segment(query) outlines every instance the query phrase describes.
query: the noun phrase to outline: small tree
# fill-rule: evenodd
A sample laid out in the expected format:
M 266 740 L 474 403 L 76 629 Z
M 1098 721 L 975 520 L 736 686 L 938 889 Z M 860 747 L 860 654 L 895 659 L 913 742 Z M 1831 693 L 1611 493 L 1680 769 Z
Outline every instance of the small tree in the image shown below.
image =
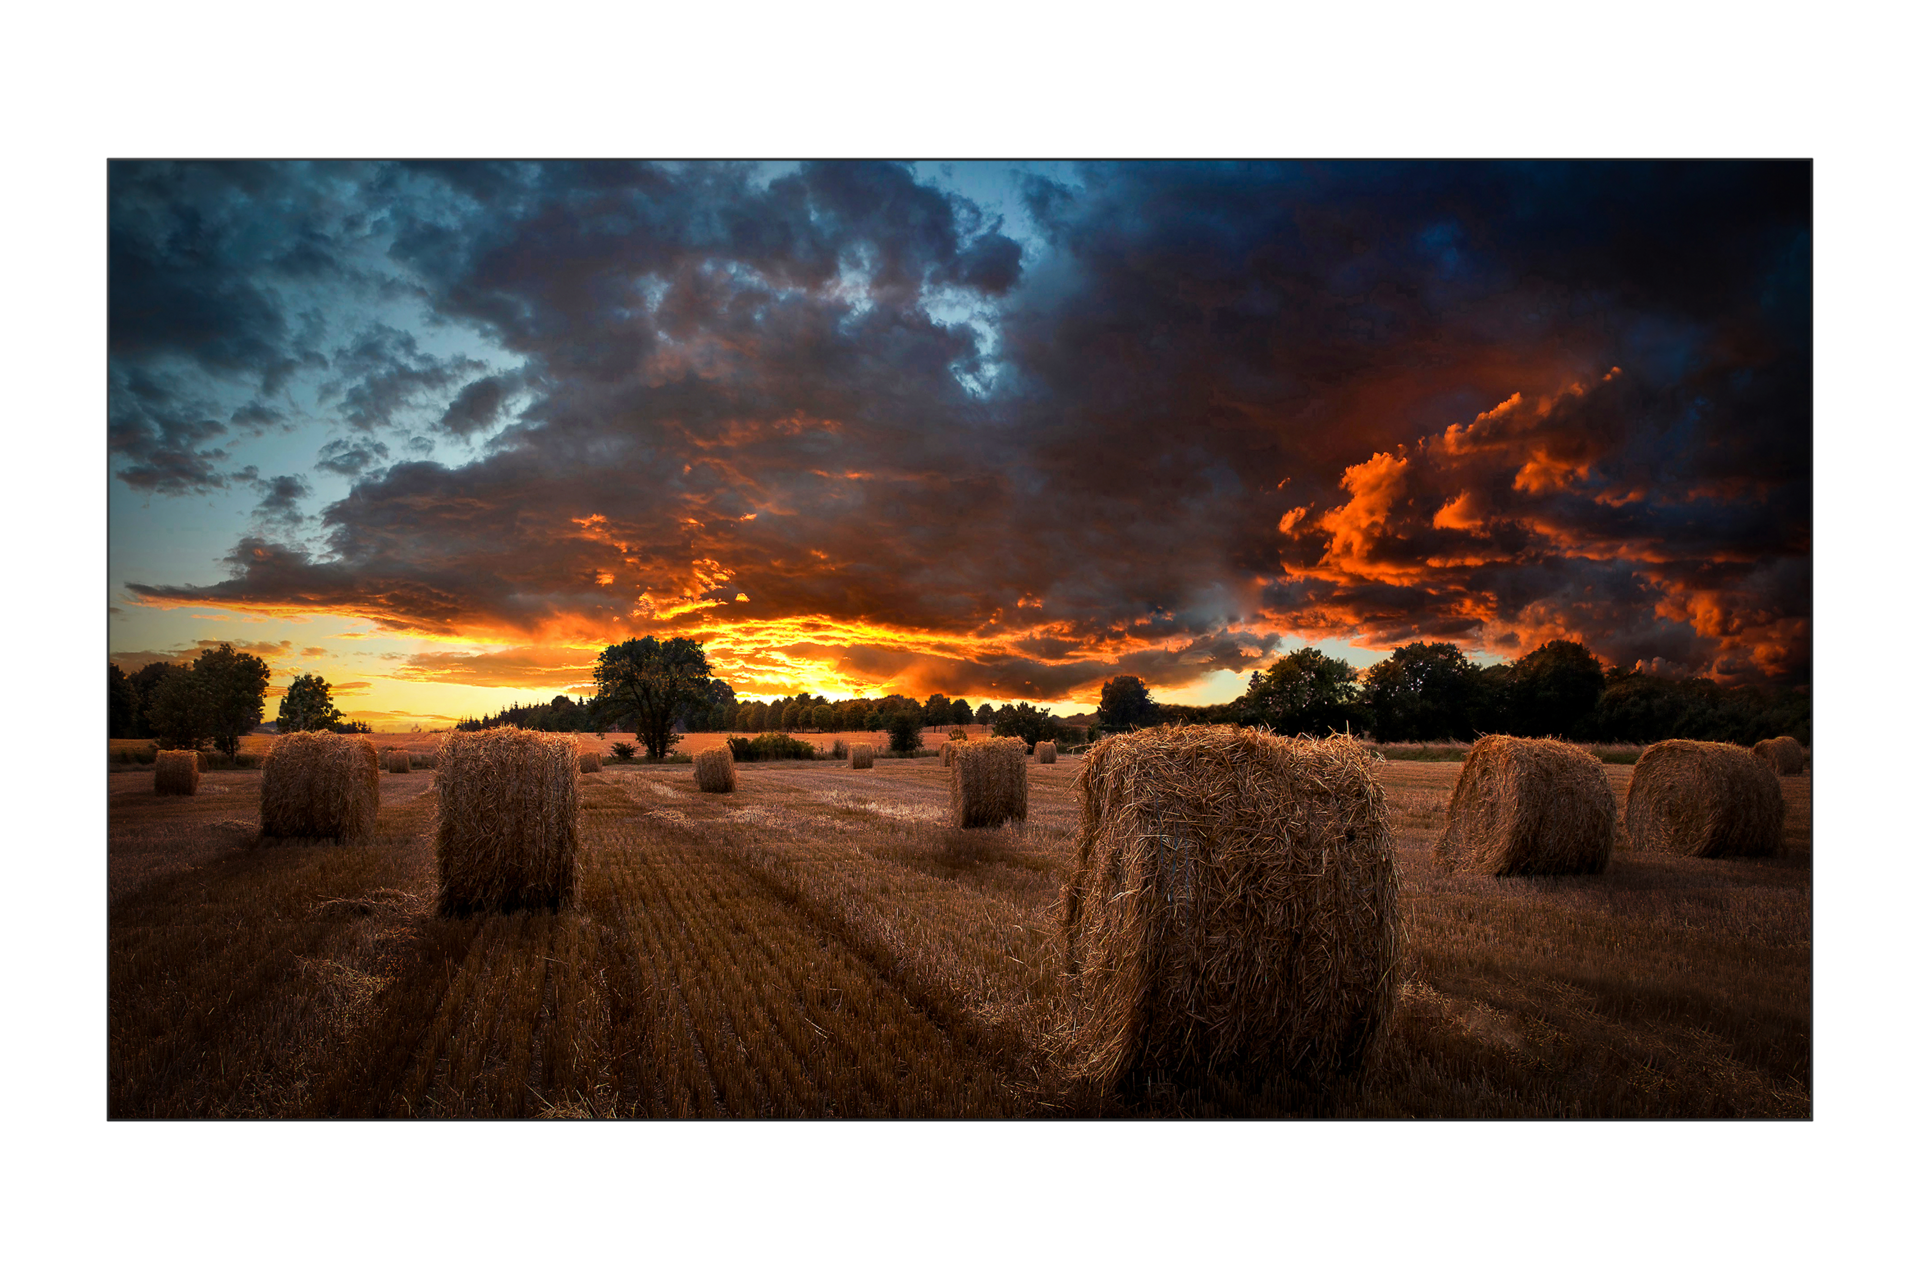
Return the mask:
M 1264 675 L 1256 672 L 1242 701 L 1244 721 L 1264 725 L 1286 734 L 1326 734 L 1364 725 L 1368 718 L 1364 704 L 1360 700 L 1356 672 L 1350 663 L 1331 657 L 1314 648 L 1303 648 L 1275 663 Z
M 275 726 L 283 733 L 306 731 L 331 731 L 339 726 L 342 717 L 331 699 L 329 683 L 317 674 L 302 674 L 294 680 L 279 705 Z
M 188 667 L 178 665 L 155 686 L 147 711 L 148 724 L 159 747 L 166 749 L 201 749 L 215 733 L 210 703 L 198 674 Z
M 207 702 L 207 715 L 214 747 L 230 757 L 238 756 L 240 737 L 261 722 L 270 672 L 267 664 L 256 656 L 236 651 L 231 644 L 222 643 L 217 649 L 203 653 L 192 665 Z
M 922 743 L 923 714 L 918 705 L 909 699 L 891 712 L 887 718 L 886 729 L 889 735 L 889 747 L 896 752 L 907 753 L 920 749 Z
M 924 705 L 924 713 L 925 723 L 932 725 L 940 725 L 952 722 L 953 709 L 950 701 L 944 694 L 936 693 L 928 697 Z
M 954 699 L 951 703 L 951 711 L 952 723 L 956 725 L 965 725 L 973 723 L 974 719 L 973 710 L 965 699 Z
M 984 725 L 994 725 L 997 712 L 991 703 L 983 703 L 974 713 L 974 722 Z
M 1102 687 L 1098 716 L 1099 723 L 1110 732 L 1125 732 L 1157 723 L 1156 705 L 1143 679 L 1132 675 L 1119 675 L 1105 682 Z
M 679 736 L 673 732 L 674 721 L 686 706 L 705 700 L 711 668 L 699 642 L 679 636 L 661 643 L 651 636 L 610 646 L 600 654 L 594 673 L 601 701 L 614 715 L 634 717 L 636 734 L 652 760 L 664 759 Z

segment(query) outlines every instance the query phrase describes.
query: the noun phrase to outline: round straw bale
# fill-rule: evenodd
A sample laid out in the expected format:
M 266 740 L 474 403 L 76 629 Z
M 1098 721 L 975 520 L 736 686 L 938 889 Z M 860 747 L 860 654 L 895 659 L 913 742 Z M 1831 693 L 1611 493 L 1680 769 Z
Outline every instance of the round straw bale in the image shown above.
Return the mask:
M 199 752 L 190 750 L 163 750 L 157 752 L 155 758 L 154 793 L 161 795 L 195 795 L 199 784 L 200 770 Z
M 1448 806 L 1446 826 L 1434 848 L 1435 863 L 1444 871 L 1462 870 L 1494 875 L 1552 875 L 1603 872 L 1610 859 L 1616 838 L 1617 816 L 1613 793 L 1600 760 L 1590 752 L 1555 740 L 1493 735 L 1479 739 L 1469 750 Z
M 1625 812 L 1628 835 L 1638 849 L 1702 858 L 1769 856 L 1778 852 L 1782 838 L 1784 798 L 1773 770 L 1750 750 L 1726 744 L 1673 739 L 1657 743 L 1642 754 L 1634 768 Z
M 874 767 L 874 747 L 868 744 L 853 744 L 848 749 L 848 755 L 849 767 L 853 769 L 870 769 Z
M 1790 736 L 1781 736 L 1762 741 L 1753 748 L 1754 753 L 1767 764 L 1777 775 L 1792 776 L 1801 774 L 1805 767 L 1805 753 L 1800 743 Z
M 997 826 L 1010 820 L 1025 821 L 1028 810 L 1028 778 L 1024 741 L 1009 737 L 950 743 L 950 817 L 956 828 Z
M 277 735 L 262 768 L 260 826 L 262 836 L 328 838 L 338 841 L 365 840 L 373 835 L 379 803 L 379 754 L 365 735 L 345 735 L 322 732 L 299 732 Z
M 436 852 L 440 881 L 437 905 L 442 916 L 524 909 L 561 909 L 572 903 L 579 832 L 579 772 L 576 749 L 570 736 L 507 728 L 449 734 L 441 752 Z
M 390 773 L 409 773 L 411 769 L 411 755 L 404 749 L 395 748 L 384 751 L 383 761 L 386 771 Z
M 1259 1079 L 1281 1074 L 1312 1081 L 1357 1070 L 1391 1018 L 1402 945 L 1395 850 L 1385 795 L 1369 753 L 1349 737 L 1287 738 L 1233 726 L 1195 726 L 1137 732 L 1103 739 L 1089 751 L 1077 784 L 1083 809 L 1078 856 L 1057 908 L 1067 960 L 1069 1017 L 1064 1036 L 1072 1072 L 1106 1089 L 1160 1080 L 1198 1081 L 1219 1073 Z
M 1051 764 L 1057 762 L 1057 750 L 1056 743 L 1052 741 L 1036 743 L 1034 750 L 1034 762 L 1040 764 Z
M 736 789 L 737 775 L 732 752 L 726 746 L 698 752 L 694 757 L 694 778 L 699 791 L 713 793 L 731 793 Z
M 437 768 L 438 760 L 437 752 L 409 752 L 409 759 L 412 769 L 432 770 Z
M 597 750 L 590 750 L 579 753 L 579 769 L 581 773 L 596 773 L 602 771 L 602 760 Z

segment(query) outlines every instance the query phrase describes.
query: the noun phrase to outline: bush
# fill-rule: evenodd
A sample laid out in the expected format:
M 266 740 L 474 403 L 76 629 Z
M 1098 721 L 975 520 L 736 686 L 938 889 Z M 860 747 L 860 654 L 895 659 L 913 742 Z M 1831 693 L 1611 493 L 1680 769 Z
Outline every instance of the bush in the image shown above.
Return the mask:
M 922 743 L 922 713 L 918 708 L 909 703 L 887 717 L 886 727 L 889 737 L 889 746 L 892 751 L 902 754 L 910 754 L 920 748 Z
M 629 742 L 616 742 L 611 745 L 611 751 L 616 758 L 621 761 L 631 761 L 635 754 L 635 745 Z
M 816 747 L 812 744 L 800 741 L 784 733 L 768 732 L 749 740 L 743 737 L 730 737 L 727 742 L 736 762 L 745 762 L 790 759 L 816 759 Z

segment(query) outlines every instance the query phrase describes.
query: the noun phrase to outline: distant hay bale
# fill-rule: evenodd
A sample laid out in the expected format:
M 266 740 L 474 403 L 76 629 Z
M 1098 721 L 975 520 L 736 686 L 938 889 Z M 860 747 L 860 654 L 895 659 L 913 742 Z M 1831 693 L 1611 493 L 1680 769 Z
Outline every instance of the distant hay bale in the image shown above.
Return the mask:
M 1220 1073 L 1255 1079 L 1284 1075 L 1313 1082 L 1357 1070 L 1390 1020 L 1399 974 L 1398 874 L 1385 794 L 1368 751 L 1349 738 L 1285 738 L 1232 726 L 1196 726 L 1138 732 L 1104 739 L 1090 750 L 1077 783 L 1083 810 L 1077 861 L 1057 907 L 1066 956 L 1069 1019 L 1062 1036 L 1073 1074 L 1104 1089 L 1162 1080 L 1199 1080 Z
M 1703 858 L 1771 856 L 1781 849 L 1785 799 L 1773 770 L 1750 750 L 1726 744 L 1673 739 L 1660 742 L 1643 753 L 1633 771 L 1626 808 L 1626 828 L 1635 848 Z
M 296 732 L 277 735 L 262 768 L 260 826 L 262 836 L 328 838 L 338 841 L 365 840 L 373 834 L 378 811 L 380 758 L 373 744 L 363 735 L 343 735 L 324 732 Z
M 395 749 L 385 750 L 383 764 L 388 773 L 407 773 L 411 771 L 411 755 L 403 749 Z
M 579 772 L 584 773 L 596 773 L 602 771 L 602 760 L 597 750 L 579 753 Z
M 713 793 L 731 793 L 736 789 L 737 775 L 733 756 L 729 748 L 721 747 L 699 752 L 693 758 L 694 778 L 699 791 Z
M 199 752 L 190 750 L 163 750 L 156 753 L 155 760 L 154 793 L 160 795 L 195 795 L 199 784 L 200 770 Z
M 525 909 L 562 909 L 572 902 L 579 835 L 579 771 L 576 748 L 569 736 L 506 728 L 449 734 L 441 752 L 436 853 L 440 879 L 437 907 L 442 916 Z
M 848 747 L 848 755 L 849 767 L 853 769 L 870 769 L 874 767 L 875 749 L 869 744 L 854 744 Z
M 1609 864 L 1616 838 L 1617 814 L 1613 793 L 1602 764 L 1591 752 L 1559 741 L 1493 735 L 1479 739 L 1468 752 L 1448 806 L 1446 826 L 1434 848 L 1435 863 L 1444 871 L 1468 871 L 1499 876 L 1599 873 Z
M 1753 752 L 1769 766 L 1778 776 L 1799 776 L 1805 769 L 1805 750 L 1795 738 L 1788 736 L 1781 736 L 1762 741 L 1753 748 Z
M 435 770 L 438 765 L 438 756 L 436 752 L 409 752 L 409 759 L 412 769 Z
M 1009 820 L 1025 821 L 1028 810 L 1028 780 L 1024 741 L 1017 738 L 996 738 L 950 743 L 950 817 L 956 828 L 997 826 Z
M 1034 762 L 1040 764 L 1051 764 L 1057 761 L 1057 750 L 1056 743 L 1052 741 L 1036 743 L 1034 750 Z

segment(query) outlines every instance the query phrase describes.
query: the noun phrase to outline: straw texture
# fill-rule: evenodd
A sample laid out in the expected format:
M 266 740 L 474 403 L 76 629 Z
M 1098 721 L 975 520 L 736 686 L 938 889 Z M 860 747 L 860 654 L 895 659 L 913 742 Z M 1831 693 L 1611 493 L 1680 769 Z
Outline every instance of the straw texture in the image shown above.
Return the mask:
M 597 749 L 593 749 L 579 753 L 579 770 L 582 774 L 602 772 L 602 759 Z
M 199 784 L 200 770 L 199 752 L 190 750 L 163 750 L 157 752 L 155 759 L 154 792 L 160 795 L 195 795 Z
M 1358 1069 L 1392 1015 L 1401 951 L 1397 871 L 1385 797 L 1368 752 L 1350 738 L 1285 738 L 1230 726 L 1198 726 L 1137 732 L 1105 739 L 1090 750 L 1077 783 L 1083 810 L 1078 859 L 1057 909 L 1068 972 L 1068 1022 L 1063 1038 L 1070 1071 L 1102 1088 L 1231 1073 L 1316 1080 Z
M 1789 736 L 1781 736 L 1762 741 L 1753 748 L 1754 753 L 1765 762 L 1778 776 L 1795 776 L 1803 773 L 1806 759 L 1804 749 L 1797 740 Z
M 733 753 L 726 746 L 698 752 L 694 757 L 694 778 L 699 791 L 714 793 L 731 793 L 736 789 L 737 775 Z
M 1781 848 L 1785 801 L 1773 770 L 1750 750 L 1726 744 L 1668 739 L 1649 748 L 1637 761 L 1630 784 L 1626 812 L 1627 833 L 1638 849 L 1702 858 L 1771 856 Z
M 1052 741 L 1036 743 L 1034 750 L 1034 762 L 1038 764 L 1054 764 L 1057 760 L 1057 750 L 1056 743 Z
M 1028 777 L 1024 742 L 1017 738 L 993 738 L 964 742 L 954 741 L 949 744 L 950 818 L 956 828 L 997 826 L 1010 820 L 1025 821 L 1028 810 Z
M 579 772 L 576 749 L 570 737 L 508 728 L 449 734 L 441 752 L 436 856 L 440 877 L 438 908 L 442 915 L 535 908 L 560 909 L 572 903 L 579 832 Z
M 411 769 L 411 754 L 405 750 L 396 748 L 385 751 L 383 762 L 387 772 L 396 774 L 409 773 Z
M 868 744 L 853 744 L 848 749 L 849 767 L 853 769 L 870 769 L 874 767 L 874 748 Z
M 262 767 L 260 826 L 262 836 L 324 838 L 347 842 L 371 838 L 378 813 L 380 760 L 375 747 L 364 735 L 342 735 L 325 732 L 296 732 L 277 736 Z
M 1497 875 L 1552 875 L 1602 872 L 1613 854 L 1618 819 L 1613 793 L 1600 760 L 1591 753 L 1559 741 L 1494 735 L 1478 739 L 1468 753 L 1448 806 L 1446 826 L 1434 848 L 1435 862 L 1442 870 Z

